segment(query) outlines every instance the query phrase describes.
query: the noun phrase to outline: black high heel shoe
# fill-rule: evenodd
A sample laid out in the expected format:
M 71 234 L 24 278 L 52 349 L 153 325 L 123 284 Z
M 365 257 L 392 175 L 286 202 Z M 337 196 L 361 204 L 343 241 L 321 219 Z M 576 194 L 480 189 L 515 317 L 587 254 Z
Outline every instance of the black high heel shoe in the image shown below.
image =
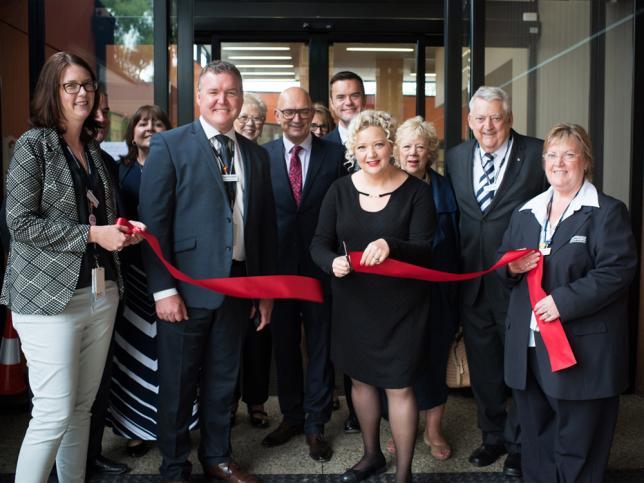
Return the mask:
M 356 483 L 367 479 L 372 476 L 385 472 L 387 468 L 387 464 L 383 454 L 381 457 L 369 465 L 362 469 L 356 469 L 352 468 L 345 471 L 340 477 L 340 481 L 343 483 Z

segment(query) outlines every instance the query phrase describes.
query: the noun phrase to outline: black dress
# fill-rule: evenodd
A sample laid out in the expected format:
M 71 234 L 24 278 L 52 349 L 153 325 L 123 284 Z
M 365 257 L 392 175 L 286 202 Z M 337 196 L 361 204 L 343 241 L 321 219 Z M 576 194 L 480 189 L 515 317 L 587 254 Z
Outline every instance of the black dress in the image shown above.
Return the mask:
M 419 281 L 365 274 L 352 273 L 342 278 L 332 278 L 333 306 L 331 356 L 336 367 L 353 378 L 371 385 L 386 388 L 400 388 L 410 386 L 414 383 L 424 352 L 430 305 L 428 283 Z M 390 248 L 390 258 L 424 266 L 429 264 L 436 216 L 430 186 L 410 175 L 392 194 L 385 208 L 377 212 L 367 212 L 361 208 L 358 193 L 349 175 L 336 181 L 329 190 L 323 202 L 311 250 L 312 258 L 325 272 L 330 273 L 333 259 L 343 254 L 342 241 L 346 242 L 349 251 L 362 251 L 372 241 L 384 237 Z

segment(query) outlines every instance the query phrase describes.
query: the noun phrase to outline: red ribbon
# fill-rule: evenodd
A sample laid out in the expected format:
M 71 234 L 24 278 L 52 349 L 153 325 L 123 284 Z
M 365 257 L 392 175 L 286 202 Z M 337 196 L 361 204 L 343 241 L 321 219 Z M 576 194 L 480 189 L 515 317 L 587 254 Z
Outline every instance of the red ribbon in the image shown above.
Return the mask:
M 149 232 L 139 229 L 123 218 L 119 218 L 116 223 L 127 227 L 134 233 L 141 235 L 149 244 L 155 254 L 175 279 L 226 295 L 242 298 L 269 299 L 297 299 L 323 303 L 323 296 L 320 282 L 315 278 L 293 275 L 253 276 L 204 279 L 195 279 L 183 273 L 167 261 L 163 255 L 157 238 Z M 351 264 L 357 272 L 400 278 L 439 282 L 464 281 L 485 275 L 535 250 L 528 249 L 508 251 L 491 267 L 484 271 L 462 274 L 456 274 L 429 269 L 388 258 L 376 266 L 360 266 L 362 252 L 350 252 Z M 576 364 L 575 358 L 559 319 L 546 324 L 537 316 L 537 322 L 548 353 L 553 373 Z M 532 307 L 546 295 L 541 286 L 543 270 L 543 258 L 541 257 L 536 268 L 528 273 L 528 285 Z
M 350 252 L 351 263 L 355 271 L 365 273 L 394 277 L 436 282 L 449 282 L 470 280 L 487 274 L 535 251 L 531 249 L 521 249 L 507 252 L 491 267 L 482 271 L 463 274 L 456 274 L 429 269 L 392 259 L 387 259 L 375 266 L 364 266 L 360 264 L 363 252 Z M 547 323 L 542 321 L 540 317 L 535 314 L 538 326 L 549 357 L 552 371 L 555 372 L 575 365 L 576 361 L 565 332 L 559 319 Z M 537 267 L 528 273 L 527 280 L 531 304 L 533 310 L 536 303 L 547 296 L 541 285 L 543 270 L 543 257 L 540 257 Z
M 132 232 L 141 235 L 149 244 L 152 250 L 170 273 L 175 279 L 226 295 L 242 298 L 269 299 L 299 299 L 319 303 L 323 303 L 323 295 L 320 282 L 314 278 L 294 275 L 255 276 L 202 279 L 195 279 L 183 273 L 167 261 L 164 257 L 157 238 L 149 232 L 141 230 L 134 226 L 127 220 L 123 218 L 118 218 L 116 224 L 128 227 Z

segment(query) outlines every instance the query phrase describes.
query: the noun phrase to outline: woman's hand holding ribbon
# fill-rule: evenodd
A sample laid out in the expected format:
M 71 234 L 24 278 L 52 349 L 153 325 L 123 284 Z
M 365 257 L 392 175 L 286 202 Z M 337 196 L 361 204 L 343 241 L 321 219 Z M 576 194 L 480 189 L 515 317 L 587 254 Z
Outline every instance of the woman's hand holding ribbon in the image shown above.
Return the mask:
M 556 305 L 552 296 L 548 294 L 548 296 L 542 299 L 534 305 L 534 311 L 536 315 L 540 317 L 543 322 L 552 322 L 559 319 L 560 315 Z
M 507 264 L 507 270 L 511 276 L 517 276 L 521 274 L 526 273 L 536 268 L 538 262 L 541 255 L 539 251 L 535 251 Z

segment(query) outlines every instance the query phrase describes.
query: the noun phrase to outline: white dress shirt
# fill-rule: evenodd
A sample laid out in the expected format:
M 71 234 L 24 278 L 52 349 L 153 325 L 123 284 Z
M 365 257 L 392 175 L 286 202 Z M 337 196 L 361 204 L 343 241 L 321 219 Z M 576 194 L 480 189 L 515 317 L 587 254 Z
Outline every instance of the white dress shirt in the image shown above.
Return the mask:
M 302 189 L 304 186 L 309 165 L 312 147 L 312 134 L 309 133 L 305 140 L 298 145 L 302 148 L 299 153 L 302 169 Z M 284 135 L 283 136 L 283 141 L 285 149 L 285 156 L 287 172 L 288 174 L 290 167 L 290 162 L 291 152 L 295 144 Z
M 599 208 L 597 191 L 593 184 L 586 180 L 573 200 L 557 225 L 562 222 L 584 206 L 587 206 Z M 518 211 L 531 210 L 540 226 L 540 233 L 543 234 L 544 227 L 548 216 L 548 205 L 553 195 L 553 189 L 551 186 L 549 189 L 530 200 L 519 209 Z M 535 339 L 534 332 L 538 332 L 539 330 L 534 312 L 532 311 L 531 316 L 530 329 L 531 329 L 528 347 L 535 347 Z M 548 229 L 547 238 L 551 239 L 557 227 L 548 222 Z
M 343 145 L 346 144 L 347 139 L 348 135 L 348 129 L 344 127 L 342 123 L 340 121 L 337 126 L 338 126 L 338 131 Z
M 509 162 L 509 156 L 512 148 L 513 140 L 509 137 L 495 152 L 491 153 L 494 157 L 494 173 L 491 179 L 495 187 L 493 191 L 498 191 L 498 187 L 500 186 Z M 478 149 L 475 149 L 473 167 L 473 189 L 475 193 L 478 190 L 480 178 L 485 175 L 483 168 L 483 158 L 486 153 L 477 143 Z

